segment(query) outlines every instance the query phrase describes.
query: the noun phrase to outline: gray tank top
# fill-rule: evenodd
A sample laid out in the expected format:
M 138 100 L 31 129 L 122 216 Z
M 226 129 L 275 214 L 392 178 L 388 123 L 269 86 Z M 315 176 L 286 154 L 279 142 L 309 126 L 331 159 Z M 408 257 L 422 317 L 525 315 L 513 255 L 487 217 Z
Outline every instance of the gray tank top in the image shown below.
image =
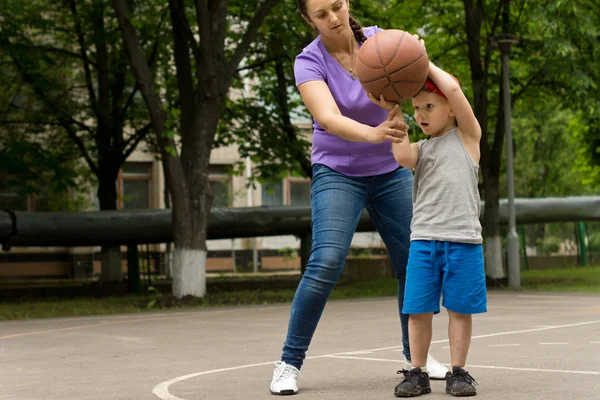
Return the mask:
M 473 243 L 482 243 L 481 226 L 479 219 L 481 203 L 478 188 L 478 177 L 479 167 L 471 158 L 465 148 L 456 128 L 442 136 L 418 141 L 419 155 L 415 169 L 413 184 L 413 216 L 411 226 L 411 240 L 431 240 Z

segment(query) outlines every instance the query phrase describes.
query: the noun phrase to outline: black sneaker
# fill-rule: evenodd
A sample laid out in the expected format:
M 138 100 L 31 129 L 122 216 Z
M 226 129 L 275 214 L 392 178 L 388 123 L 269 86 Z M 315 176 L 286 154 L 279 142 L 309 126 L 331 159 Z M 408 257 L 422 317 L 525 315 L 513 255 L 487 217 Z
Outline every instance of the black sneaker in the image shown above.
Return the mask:
M 446 374 L 446 392 L 452 395 L 457 397 L 470 396 L 475 396 L 477 393 L 475 386 L 477 383 L 471 375 L 465 370 L 460 367 L 453 366 L 452 371 Z
M 399 375 L 401 372 L 404 376 L 404 380 L 395 387 L 395 397 L 415 397 L 424 394 L 431 393 L 431 388 L 428 374 L 421 371 L 421 368 L 417 367 L 408 371 L 404 370 L 398 371 Z

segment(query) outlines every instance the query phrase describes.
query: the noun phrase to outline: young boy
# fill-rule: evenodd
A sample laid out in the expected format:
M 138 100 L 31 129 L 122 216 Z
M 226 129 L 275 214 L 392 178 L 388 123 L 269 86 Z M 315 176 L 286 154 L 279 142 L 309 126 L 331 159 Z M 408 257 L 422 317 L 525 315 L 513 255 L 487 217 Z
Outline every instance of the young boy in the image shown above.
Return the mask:
M 475 381 L 464 368 L 470 343 L 472 328 L 472 314 L 486 312 L 486 290 L 480 219 L 480 199 L 478 191 L 478 165 L 480 158 L 479 144 L 481 136 L 481 128 L 457 80 L 430 62 L 428 79 L 423 89 L 412 99 L 416 121 L 429 139 L 410 144 L 408 138 L 392 145 L 395 158 L 402 167 L 415 169 L 413 185 L 413 217 L 411 227 L 411 238 L 403 312 L 409 315 L 409 335 L 413 369 L 404 372 L 405 378 L 395 389 L 396 397 L 412 397 L 431 392 L 426 362 L 432 335 L 432 316 L 440 311 L 440 294 L 444 295 L 442 305 L 447 309 L 449 316 L 449 336 L 452 371 L 446 374 L 446 392 L 454 396 L 471 396 L 476 394 Z

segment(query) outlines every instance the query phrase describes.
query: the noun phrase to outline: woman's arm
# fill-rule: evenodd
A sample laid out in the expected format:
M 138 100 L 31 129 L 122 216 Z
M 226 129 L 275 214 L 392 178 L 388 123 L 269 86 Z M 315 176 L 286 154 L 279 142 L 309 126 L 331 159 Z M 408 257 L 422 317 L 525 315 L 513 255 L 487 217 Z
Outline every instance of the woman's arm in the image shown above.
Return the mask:
M 328 133 L 333 134 L 349 141 L 358 142 L 366 142 L 379 143 L 389 140 L 396 142 L 400 141 L 406 135 L 407 129 L 406 124 L 394 117 L 399 110 L 399 107 L 390 111 L 387 120 L 382 122 L 379 126 L 373 127 L 360 123 L 342 115 L 326 83 L 322 81 L 316 80 L 302 83 L 298 88 L 304 103 L 313 117 Z

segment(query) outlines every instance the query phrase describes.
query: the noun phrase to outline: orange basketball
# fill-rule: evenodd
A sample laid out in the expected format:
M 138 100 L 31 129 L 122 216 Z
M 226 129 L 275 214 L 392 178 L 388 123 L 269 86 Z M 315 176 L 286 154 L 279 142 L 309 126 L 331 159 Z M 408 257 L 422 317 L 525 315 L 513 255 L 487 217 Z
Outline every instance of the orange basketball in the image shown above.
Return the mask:
M 414 97 L 422 88 L 428 75 L 429 61 L 425 48 L 419 40 L 411 34 L 401 30 L 390 29 L 379 32 L 367 39 L 360 48 L 355 68 L 358 79 L 367 93 L 372 93 L 378 100 L 381 94 L 387 101 L 400 102 L 405 99 Z

